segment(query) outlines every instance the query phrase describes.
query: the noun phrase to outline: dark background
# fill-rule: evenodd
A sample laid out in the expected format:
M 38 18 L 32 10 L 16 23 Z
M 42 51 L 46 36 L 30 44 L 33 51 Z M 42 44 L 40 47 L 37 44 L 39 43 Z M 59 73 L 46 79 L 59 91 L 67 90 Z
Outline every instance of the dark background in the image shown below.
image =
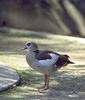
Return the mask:
M 85 37 L 85 0 L 0 0 L 0 29 L 2 29 L 4 27 L 8 27 L 12 28 L 23 29 L 35 31 L 50 32 L 50 33 L 68 35 L 81 36 Z

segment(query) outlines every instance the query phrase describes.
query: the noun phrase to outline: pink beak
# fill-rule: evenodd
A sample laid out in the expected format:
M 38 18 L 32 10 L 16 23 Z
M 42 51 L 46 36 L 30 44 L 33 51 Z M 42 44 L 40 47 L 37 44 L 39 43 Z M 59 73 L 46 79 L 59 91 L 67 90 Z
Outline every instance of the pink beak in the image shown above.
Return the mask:
M 24 50 L 28 48 L 26 47 L 25 47 L 20 50 Z

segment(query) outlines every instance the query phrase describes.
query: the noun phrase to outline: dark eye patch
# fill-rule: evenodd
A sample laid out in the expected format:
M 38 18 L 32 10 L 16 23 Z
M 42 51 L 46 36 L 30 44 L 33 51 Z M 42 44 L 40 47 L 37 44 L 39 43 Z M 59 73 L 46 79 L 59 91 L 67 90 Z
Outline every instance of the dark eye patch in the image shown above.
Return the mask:
M 27 43 L 28 46 L 32 45 L 30 44 L 32 43 Z

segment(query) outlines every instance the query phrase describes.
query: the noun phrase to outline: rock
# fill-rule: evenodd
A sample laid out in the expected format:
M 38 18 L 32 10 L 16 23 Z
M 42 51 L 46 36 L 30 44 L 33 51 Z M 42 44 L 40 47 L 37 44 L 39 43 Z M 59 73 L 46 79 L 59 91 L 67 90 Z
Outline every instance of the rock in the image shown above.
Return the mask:
M 20 78 L 17 72 L 13 69 L 0 62 L 0 92 L 6 90 L 15 86 L 19 84 L 20 82 Z

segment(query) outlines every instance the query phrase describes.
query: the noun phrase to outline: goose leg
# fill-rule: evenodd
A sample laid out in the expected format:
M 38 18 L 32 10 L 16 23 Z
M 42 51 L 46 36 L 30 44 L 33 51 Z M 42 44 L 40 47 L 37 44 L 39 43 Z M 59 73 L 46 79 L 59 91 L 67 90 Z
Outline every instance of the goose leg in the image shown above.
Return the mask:
M 49 89 L 49 75 L 47 74 L 45 74 L 45 81 L 44 90 Z
M 49 75 L 47 74 L 45 74 L 44 78 L 45 76 L 45 82 L 44 86 L 40 88 L 39 93 L 40 91 L 41 90 L 45 90 L 49 89 Z

